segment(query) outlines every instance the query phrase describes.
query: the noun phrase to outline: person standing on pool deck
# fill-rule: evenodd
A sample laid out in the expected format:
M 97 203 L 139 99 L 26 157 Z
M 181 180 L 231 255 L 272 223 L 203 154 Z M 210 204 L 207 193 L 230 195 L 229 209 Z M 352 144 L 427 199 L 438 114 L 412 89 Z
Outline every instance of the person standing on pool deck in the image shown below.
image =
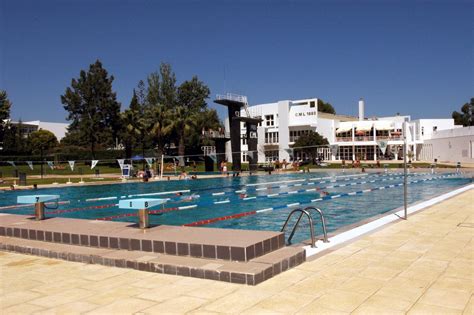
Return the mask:
M 225 174 L 227 173 L 227 163 L 228 162 L 224 161 L 221 163 L 223 164 L 222 167 L 222 173 Z

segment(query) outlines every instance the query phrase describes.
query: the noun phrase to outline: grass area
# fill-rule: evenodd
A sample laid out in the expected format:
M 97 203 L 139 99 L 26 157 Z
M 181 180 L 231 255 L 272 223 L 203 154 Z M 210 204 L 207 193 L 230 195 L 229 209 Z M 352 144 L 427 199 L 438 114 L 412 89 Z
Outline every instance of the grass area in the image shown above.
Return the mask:
M 67 183 L 69 179 L 65 177 L 61 177 L 59 178 L 49 178 L 27 179 L 27 185 L 23 187 L 26 187 L 31 186 L 35 184 L 39 185 L 43 185 L 56 183 L 61 184 L 65 184 Z M 83 178 L 83 181 L 87 183 L 90 182 L 94 182 L 115 181 L 119 181 L 119 178 Z M 20 184 L 18 180 L 9 179 L 4 182 L 0 184 L 0 187 L 9 187 L 16 182 L 16 184 Z M 72 178 L 71 181 L 73 183 L 78 183 L 80 180 L 80 178 Z

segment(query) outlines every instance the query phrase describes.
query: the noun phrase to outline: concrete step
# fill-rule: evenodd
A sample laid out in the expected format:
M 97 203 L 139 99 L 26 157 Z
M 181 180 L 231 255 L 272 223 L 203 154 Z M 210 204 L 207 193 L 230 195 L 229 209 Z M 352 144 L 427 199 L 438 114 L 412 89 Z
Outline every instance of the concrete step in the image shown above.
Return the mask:
M 116 249 L 98 248 L 48 242 L 14 237 L 0 236 L 0 250 L 9 251 L 77 262 L 103 265 L 122 268 L 128 268 L 151 272 L 194 277 L 242 284 L 255 285 L 306 261 L 305 249 L 297 247 L 285 247 L 245 262 L 232 261 L 171 255 L 150 252 Z
M 144 230 L 139 229 L 135 223 L 123 222 L 88 220 L 58 217 L 37 221 L 28 216 L 1 213 L 0 218 L 0 236 L 5 236 L 56 243 L 107 249 L 118 249 L 162 253 L 169 255 L 237 261 L 248 261 L 284 247 L 285 243 L 284 234 L 280 232 L 241 230 L 160 225 Z

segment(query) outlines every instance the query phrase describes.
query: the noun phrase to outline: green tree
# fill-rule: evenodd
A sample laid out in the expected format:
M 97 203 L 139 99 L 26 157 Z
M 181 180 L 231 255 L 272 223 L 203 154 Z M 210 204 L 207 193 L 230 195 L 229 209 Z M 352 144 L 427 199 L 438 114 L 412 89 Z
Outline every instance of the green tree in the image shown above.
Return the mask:
M 40 152 L 41 148 L 46 151 L 53 149 L 58 146 L 58 141 L 55 135 L 51 132 L 47 130 L 40 130 L 32 132 L 29 136 L 29 142 L 34 154 L 38 154 Z
M 470 98 L 470 103 L 465 103 L 461 108 L 461 113 L 454 111 L 452 114 L 452 118 L 453 118 L 456 125 L 470 126 L 474 126 L 474 116 L 473 118 L 474 110 L 474 98 Z
M 148 85 L 146 97 L 145 113 L 147 118 L 145 123 L 152 138 L 153 143 L 162 154 L 164 151 L 166 146 L 169 145 L 173 136 L 172 134 L 173 130 L 169 127 L 170 123 L 173 119 L 172 114 L 173 114 L 172 109 L 177 105 L 176 90 L 176 78 L 169 64 L 162 63 L 159 72 L 154 72 L 148 76 L 147 81 Z
M 19 122 L 14 124 L 10 123 L 6 131 L 4 139 L 4 152 L 9 154 L 16 155 L 22 155 L 31 153 L 31 147 L 29 144 L 29 140 L 28 136 L 24 133 L 25 129 L 22 121 L 20 118 Z
M 12 105 L 5 90 L 0 90 L 0 147 L 3 147 L 4 143 L 5 133 L 8 130 L 9 126 L 9 122 L 11 105 Z
M 202 130 L 217 130 L 220 128 L 225 129 L 222 123 L 219 119 L 217 112 L 215 109 L 206 108 L 195 115 L 194 128 L 190 130 L 189 134 L 186 136 L 185 141 L 186 148 L 188 148 L 194 152 L 198 153 L 202 153 L 201 148 L 200 150 L 201 145 L 214 145 L 213 141 L 205 138 L 201 140 Z
M 173 118 L 168 126 L 169 130 L 172 130 L 177 137 L 178 147 L 178 155 L 182 157 L 185 155 L 185 141 L 186 137 L 193 133 L 191 132 L 197 129 L 196 121 L 198 116 L 204 111 L 207 105 L 206 100 L 209 96 L 210 92 L 209 88 L 201 81 L 200 81 L 196 75 L 189 81 L 184 81 L 179 87 L 177 91 L 177 104 L 172 111 Z M 181 165 L 184 166 L 184 159 L 180 158 Z
M 109 76 L 107 71 L 103 67 L 101 62 L 98 60 L 93 64 L 91 64 L 87 72 L 82 69 L 78 79 L 72 79 L 71 86 L 66 89 L 65 94 L 61 96 L 61 101 L 68 112 L 67 120 L 71 121 L 68 132 L 77 132 L 81 140 L 89 145 L 92 157 L 95 157 L 95 152 L 97 144 L 111 145 L 115 142 L 120 128 L 120 104 L 116 99 L 116 94 L 112 89 L 113 76 Z
M 125 148 L 126 158 L 132 158 L 133 149 L 140 143 L 142 147 L 142 151 L 144 151 L 147 144 L 147 137 L 145 121 L 144 109 L 144 105 L 140 104 L 137 95 L 136 91 L 134 90 L 130 105 L 128 109 L 124 111 L 121 115 L 122 123 L 122 132 L 121 136 L 122 142 Z
M 295 151 L 304 152 L 312 158 L 317 158 L 317 146 L 325 145 L 329 144 L 328 140 L 316 132 L 312 131 L 307 134 L 300 136 L 295 142 L 293 147 Z
M 321 112 L 333 114 L 336 114 L 336 112 L 333 106 L 329 103 L 327 103 L 320 99 L 318 99 L 317 102 L 318 107 L 318 111 Z

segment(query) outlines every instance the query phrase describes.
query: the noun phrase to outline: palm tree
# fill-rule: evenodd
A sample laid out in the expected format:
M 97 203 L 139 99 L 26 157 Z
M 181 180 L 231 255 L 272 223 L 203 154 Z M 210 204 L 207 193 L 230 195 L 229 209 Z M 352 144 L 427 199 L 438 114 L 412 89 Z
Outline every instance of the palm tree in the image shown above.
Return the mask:
M 178 87 L 177 96 L 177 105 L 172 108 L 171 111 L 172 119 L 168 120 L 169 124 L 163 128 L 164 134 L 176 134 L 178 145 L 178 152 L 180 162 L 180 166 L 184 166 L 185 144 L 186 137 L 192 130 L 196 130 L 196 116 L 206 108 L 206 98 L 208 98 L 210 91 L 206 85 L 195 76 L 189 81 L 185 81 Z

